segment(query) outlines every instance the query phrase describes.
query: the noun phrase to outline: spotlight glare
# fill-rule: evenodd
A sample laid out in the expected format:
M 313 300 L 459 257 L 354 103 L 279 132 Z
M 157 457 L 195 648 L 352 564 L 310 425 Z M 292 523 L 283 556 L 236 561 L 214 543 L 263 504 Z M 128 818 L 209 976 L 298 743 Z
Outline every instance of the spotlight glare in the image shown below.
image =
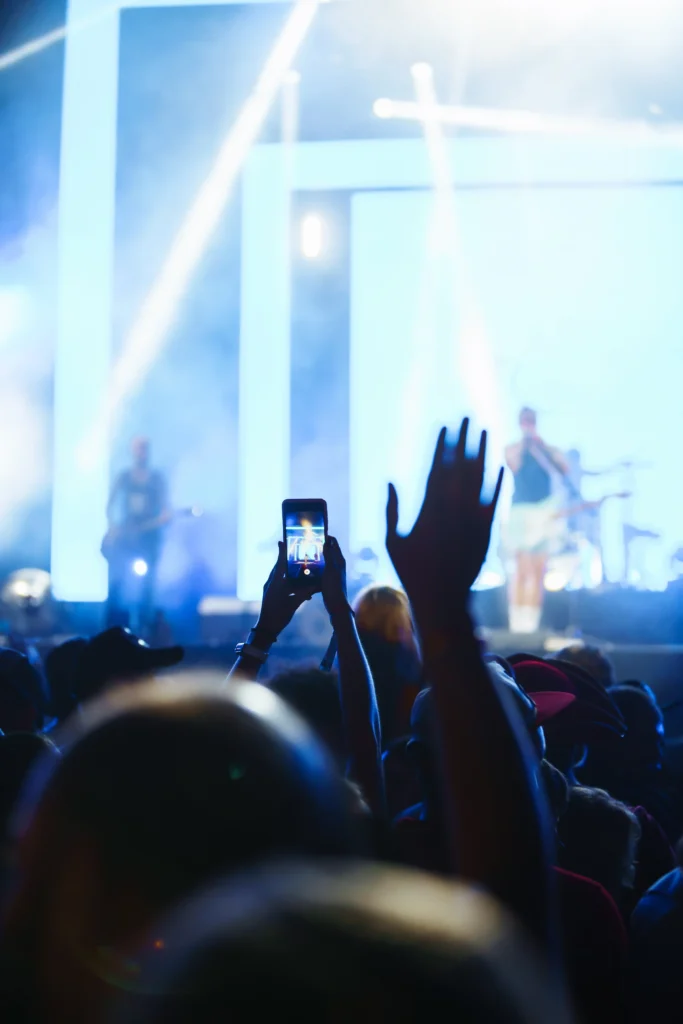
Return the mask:
M 320 255 L 322 250 L 323 230 L 323 225 L 322 220 L 317 214 L 309 214 L 302 220 L 301 242 L 303 255 L 308 259 L 317 259 Z
M 381 98 L 376 100 L 373 106 L 373 112 L 378 118 L 385 119 L 391 118 L 393 116 L 394 104 L 390 99 L 385 98 Z
M 148 570 L 148 566 L 146 562 L 142 559 L 137 559 L 133 562 L 133 566 L 132 566 L 134 574 L 140 577 L 147 575 Z
M 564 590 L 570 582 L 567 574 L 559 570 L 550 570 L 546 573 L 544 581 L 545 589 L 550 592 L 558 592 Z
M 494 589 L 503 586 L 505 582 L 505 578 L 502 573 L 494 570 L 484 569 L 480 574 L 473 587 L 476 590 L 485 590 Z
M 79 451 L 79 461 L 82 467 L 89 469 L 101 460 L 109 433 L 124 401 L 137 390 L 162 350 L 194 271 L 202 256 L 231 194 L 234 184 L 279 92 L 285 77 L 311 26 L 319 7 L 320 0 L 297 0 L 267 60 L 254 88 L 221 146 L 214 164 L 198 191 L 178 230 L 162 266 L 124 342 L 121 352 L 112 369 L 107 397 L 89 436 L 83 439 Z
M 425 62 L 419 62 L 412 65 L 411 70 L 411 74 L 415 80 L 425 81 L 431 79 L 433 76 L 433 70 L 431 65 Z
M 291 86 L 300 84 L 301 79 L 301 74 L 296 70 L 290 69 L 284 77 L 284 83 Z

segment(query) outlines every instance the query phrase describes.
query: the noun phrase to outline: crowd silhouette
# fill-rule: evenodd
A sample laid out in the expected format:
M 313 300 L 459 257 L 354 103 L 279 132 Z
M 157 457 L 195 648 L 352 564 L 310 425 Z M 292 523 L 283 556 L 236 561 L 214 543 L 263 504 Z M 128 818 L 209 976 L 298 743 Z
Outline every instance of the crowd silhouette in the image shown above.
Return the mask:
M 619 681 L 603 652 L 572 647 L 547 660 L 523 652 L 505 660 L 482 646 L 471 611 L 471 590 L 487 555 L 503 472 L 490 499 L 483 498 L 487 434 L 471 448 L 465 419 L 455 440 L 440 431 L 418 518 L 408 534 L 398 532 L 398 493 L 388 485 L 386 547 L 404 590 L 372 585 L 349 603 L 344 556 L 335 537 L 326 538 L 321 583 L 292 587 L 283 543 L 264 589 L 260 613 L 228 677 L 183 669 L 181 647 L 151 648 L 119 626 L 54 648 L 41 669 L 17 651 L 0 651 L 0 798 L 3 888 L 0 969 L 1 1021 L 150 1024 L 261 1021 L 268 1015 L 305 1022 L 446 1021 L 545 1024 L 674 1020 L 683 1004 L 683 880 L 674 851 L 683 830 L 683 789 L 667 763 L 663 719 L 653 692 L 642 681 Z M 301 606 L 319 589 L 336 639 L 335 664 L 320 669 L 302 665 L 259 682 L 271 652 Z

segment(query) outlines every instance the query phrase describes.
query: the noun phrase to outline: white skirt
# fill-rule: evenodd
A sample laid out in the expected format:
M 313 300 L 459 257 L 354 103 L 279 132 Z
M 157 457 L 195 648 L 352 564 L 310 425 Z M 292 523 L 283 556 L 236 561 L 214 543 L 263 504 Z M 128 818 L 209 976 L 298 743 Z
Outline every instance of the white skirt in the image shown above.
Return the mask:
M 558 508 L 555 498 L 551 497 L 541 502 L 533 503 L 518 503 L 511 506 L 508 520 L 504 532 L 504 544 L 507 552 L 512 555 L 522 552 L 543 554 L 548 553 L 557 542 L 562 529 L 562 521 L 557 515 Z

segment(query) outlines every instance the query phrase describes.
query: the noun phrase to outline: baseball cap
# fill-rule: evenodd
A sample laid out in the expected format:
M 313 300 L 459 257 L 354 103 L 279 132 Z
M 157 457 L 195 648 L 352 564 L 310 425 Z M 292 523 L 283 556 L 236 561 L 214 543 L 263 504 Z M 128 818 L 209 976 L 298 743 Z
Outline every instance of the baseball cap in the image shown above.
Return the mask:
M 527 655 L 518 655 L 509 659 L 513 667 L 517 681 L 536 704 L 539 714 L 539 724 L 558 715 L 566 709 L 572 708 L 562 719 L 570 727 L 576 728 L 579 732 L 590 734 L 607 731 L 621 735 L 625 733 L 625 725 L 616 705 L 588 673 L 576 666 L 556 660 L 545 660 Z
M 116 626 L 98 634 L 86 643 L 81 652 L 76 669 L 75 689 L 79 702 L 93 697 L 111 683 L 130 681 L 148 676 L 158 670 L 171 667 L 178 664 L 184 656 L 184 649 L 180 646 L 153 648 L 126 628 Z
M 568 692 L 528 692 L 512 672 L 507 669 L 498 659 L 486 658 L 488 671 L 513 699 L 525 725 L 532 735 L 544 722 L 558 714 L 575 701 L 575 696 Z M 427 687 L 418 694 L 413 705 L 410 722 L 410 731 L 413 739 L 429 741 L 430 737 L 432 717 L 434 713 L 434 700 L 431 687 Z

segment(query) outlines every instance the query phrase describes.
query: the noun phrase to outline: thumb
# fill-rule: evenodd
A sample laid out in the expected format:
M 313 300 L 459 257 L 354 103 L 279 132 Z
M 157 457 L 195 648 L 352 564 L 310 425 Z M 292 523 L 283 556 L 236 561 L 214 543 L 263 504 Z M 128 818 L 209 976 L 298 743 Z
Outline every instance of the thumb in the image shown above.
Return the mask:
M 391 539 L 396 535 L 398 523 L 398 496 L 395 488 L 393 484 L 389 482 L 388 489 L 388 498 L 386 510 L 387 534 L 387 539 Z

